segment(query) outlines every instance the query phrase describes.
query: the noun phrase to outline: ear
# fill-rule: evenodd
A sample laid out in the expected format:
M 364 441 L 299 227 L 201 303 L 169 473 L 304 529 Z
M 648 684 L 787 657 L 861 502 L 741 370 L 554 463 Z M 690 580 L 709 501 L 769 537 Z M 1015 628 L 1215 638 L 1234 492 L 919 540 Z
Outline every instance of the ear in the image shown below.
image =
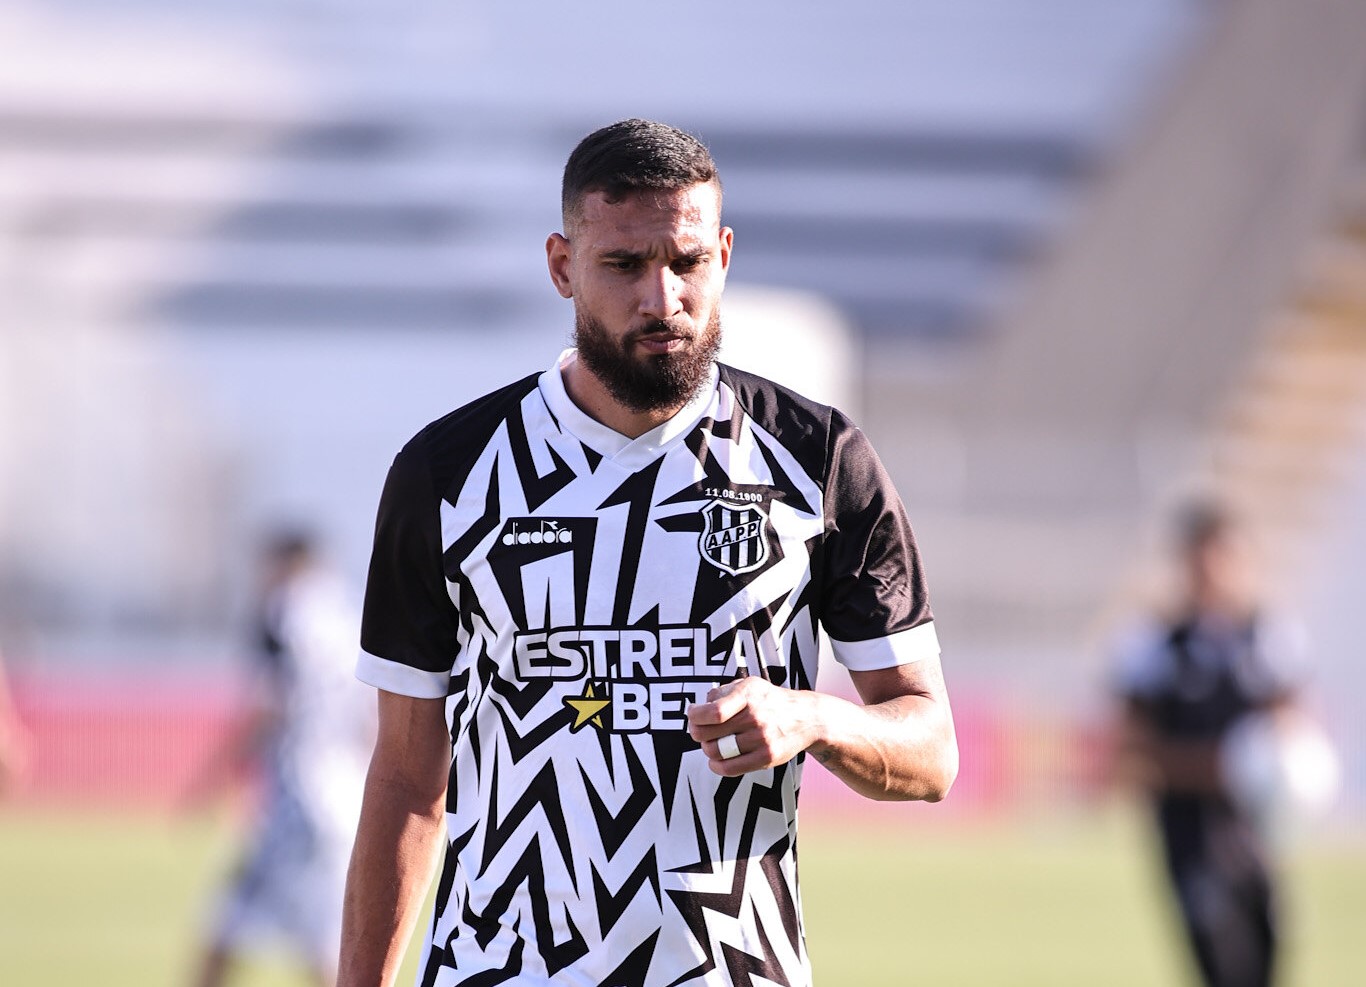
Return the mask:
M 733 244 L 733 229 L 729 227 L 722 227 L 719 232 L 720 246 L 720 261 L 723 272 L 727 271 L 729 266 Z
M 571 245 L 569 240 L 560 233 L 552 233 L 546 241 L 547 264 L 551 279 L 558 293 L 564 298 L 573 298 L 573 293 L 570 277 Z

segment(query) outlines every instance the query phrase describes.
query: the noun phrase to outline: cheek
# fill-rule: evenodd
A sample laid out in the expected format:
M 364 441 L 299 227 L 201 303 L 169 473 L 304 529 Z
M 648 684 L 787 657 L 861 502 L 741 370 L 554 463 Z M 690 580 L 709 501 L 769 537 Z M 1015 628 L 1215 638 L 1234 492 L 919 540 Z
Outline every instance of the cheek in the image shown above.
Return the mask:
M 611 294 L 604 291 L 592 278 L 580 281 L 575 285 L 574 300 L 577 307 L 599 319 L 609 319 L 611 311 Z
M 724 285 L 724 274 L 718 270 L 717 274 L 689 285 L 685 295 L 688 306 L 694 312 L 703 313 L 713 310 L 719 306 Z
M 594 304 L 607 310 L 628 306 L 637 294 L 636 286 L 631 279 L 594 270 L 586 275 L 583 283 L 586 297 L 590 298 Z

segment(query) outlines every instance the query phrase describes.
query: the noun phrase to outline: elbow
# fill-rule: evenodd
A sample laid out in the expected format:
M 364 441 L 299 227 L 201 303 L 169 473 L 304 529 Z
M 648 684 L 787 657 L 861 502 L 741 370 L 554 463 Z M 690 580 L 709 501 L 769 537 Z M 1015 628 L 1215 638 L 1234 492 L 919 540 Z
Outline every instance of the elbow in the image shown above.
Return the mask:
M 946 799 L 953 785 L 956 775 L 956 769 L 947 772 L 932 781 L 921 796 L 921 800 L 930 803 L 936 803 Z
M 925 788 L 920 800 L 933 803 L 942 801 L 949 793 L 956 779 L 959 769 L 959 753 L 956 738 L 950 738 L 941 747 L 932 767 L 925 780 Z
M 958 774 L 959 756 L 956 741 L 951 737 L 947 742 L 939 744 L 922 759 L 913 771 L 896 779 L 890 778 L 884 779 L 884 784 L 864 791 L 864 795 L 878 801 L 909 801 L 940 802 L 947 796 Z

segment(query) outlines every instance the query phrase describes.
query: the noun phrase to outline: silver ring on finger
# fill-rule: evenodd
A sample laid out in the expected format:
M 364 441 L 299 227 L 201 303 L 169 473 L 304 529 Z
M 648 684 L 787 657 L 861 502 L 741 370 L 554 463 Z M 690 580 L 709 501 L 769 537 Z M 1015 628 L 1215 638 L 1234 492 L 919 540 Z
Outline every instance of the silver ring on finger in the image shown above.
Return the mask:
M 735 734 L 721 736 L 717 742 L 721 758 L 724 759 L 731 759 L 740 756 L 742 752 Z

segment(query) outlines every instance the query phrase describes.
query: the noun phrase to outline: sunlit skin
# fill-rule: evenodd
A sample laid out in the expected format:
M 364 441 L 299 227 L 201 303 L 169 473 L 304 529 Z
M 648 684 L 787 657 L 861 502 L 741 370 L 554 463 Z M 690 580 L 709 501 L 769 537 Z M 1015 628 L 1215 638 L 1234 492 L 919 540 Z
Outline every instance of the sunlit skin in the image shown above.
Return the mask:
M 1181 559 L 1188 593 L 1187 606 L 1203 616 L 1243 619 L 1254 609 L 1256 596 L 1250 547 L 1245 538 L 1234 532 L 1225 532 L 1204 539 L 1184 549 Z
M 573 301 L 577 312 L 589 316 L 642 360 L 694 346 L 719 310 L 731 255 L 733 230 L 720 224 L 720 192 L 713 184 L 700 184 L 676 191 L 640 192 L 612 201 L 602 192 L 588 192 L 563 232 L 550 235 L 546 244 L 549 272 L 558 294 Z M 565 370 L 564 383 L 570 398 L 590 416 L 627 437 L 638 437 L 672 417 L 683 405 L 640 411 L 616 402 L 604 383 L 577 361 Z M 668 323 L 668 331 L 644 331 L 656 322 Z

